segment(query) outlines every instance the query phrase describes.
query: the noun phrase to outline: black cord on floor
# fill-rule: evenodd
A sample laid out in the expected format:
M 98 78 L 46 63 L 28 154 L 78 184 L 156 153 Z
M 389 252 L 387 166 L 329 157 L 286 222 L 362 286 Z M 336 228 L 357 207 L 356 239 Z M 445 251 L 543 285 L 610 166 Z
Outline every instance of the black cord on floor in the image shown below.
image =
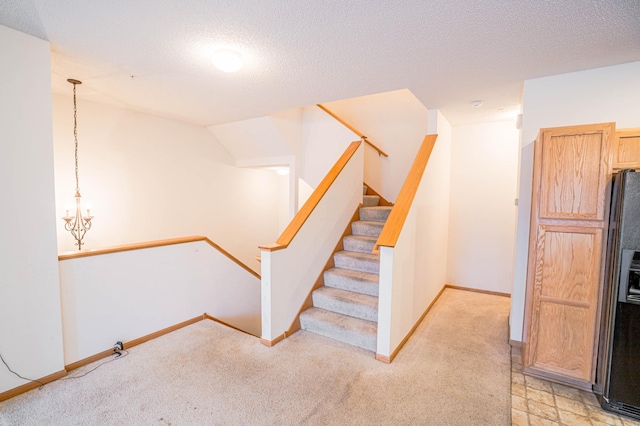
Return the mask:
M 80 375 L 71 377 L 65 377 L 57 380 L 63 380 L 76 379 L 81 378 L 87 375 L 103 365 L 125 357 L 129 355 L 128 351 L 123 350 L 121 351 L 114 351 L 114 357 L 109 360 L 103 362 L 98 365 L 92 369 Z M 30 379 L 22 376 L 11 369 L 4 359 L 0 353 L 0 359 L 7 369 L 12 373 L 18 377 L 24 380 L 40 384 L 38 388 L 40 391 L 46 384 L 38 380 Z
M 39 389 L 43 389 L 41 388 L 46 384 L 42 382 L 41 381 L 27 378 L 22 376 L 11 369 L 4 359 L 0 353 L 0 359 L 9 371 L 18 377 L 24 380 L 40 384 Z
M 92 369 L 78 376 L 66 377 L 60 379 L 58 380 L 63 380 L 76 379 L 81 378 L 96 370 L 98 368 L 106 364 L 125 357 L 128 356 L 129 352 L 124 350 L 120 351 L 118 351 L 114 353 L 115 356 L 111 359 L 107 361 L 101 363 Z M 124 355 L 121 354 L 124 353 Z

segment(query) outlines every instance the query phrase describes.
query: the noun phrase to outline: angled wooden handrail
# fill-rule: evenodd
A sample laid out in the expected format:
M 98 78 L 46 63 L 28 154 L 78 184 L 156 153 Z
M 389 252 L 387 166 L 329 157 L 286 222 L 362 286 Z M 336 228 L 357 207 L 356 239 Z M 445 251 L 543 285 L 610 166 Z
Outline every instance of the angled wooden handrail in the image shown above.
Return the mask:
M 352 157 L 362 142 L 360 141 L 354 141 L 348 147 L 313 192 L 302 207 L 297 213 L 287 227 L 282 233 L 275 243 L 271 244 L 260 245 L 259 248 L 265 251 L 272 251 L 284 249 L 289 245 L 333 183 Z
M 388 157 L 388 154 L 368 140 L 366 136 L 361 132 L 356 129 L 348 123 L 342 119 L 322 104 L 317 104 L 317 106 L 335 119 L 361 138 L 363 138 L 366 143 L 373 148 L 381 155 Z
M 373 250 L 374 253 L 379 253 L 379 246 L 391 247 L 395 247 L 396 244 L 414 199 L 435 143 L 437 135 L 427 135 L 424 139 L 398 196 L 396 203 L 391 212 L 384 226 Z
M 228 252 L 205 236 L 193 236 L 170 239 L 160 240 L 138 243 L 123 245 L 105 248 L 74 252 L 69 252 L 63 253 L 58 256 L 59 261 L 99 255 L 109 254 L 135 250 L 151 248 L 179 244 L 202 241 L 206 242 L 231 260 L 233 261 L 257 278 L 261 280 L 261 276 Z

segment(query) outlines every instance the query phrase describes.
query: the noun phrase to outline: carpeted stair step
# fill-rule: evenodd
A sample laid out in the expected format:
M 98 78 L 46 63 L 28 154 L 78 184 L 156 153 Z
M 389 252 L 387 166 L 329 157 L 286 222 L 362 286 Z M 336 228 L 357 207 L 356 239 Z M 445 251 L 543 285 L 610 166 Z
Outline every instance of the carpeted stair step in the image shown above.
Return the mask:
M 344 249 L 348 251 L 358 252 L 365 253 L 371 253 L 374 247 L 378 237 L 369 236 L 353 235 L 348 235 L 343 238 Z
M 379 204 L 380 198 L 379 196 L 373 195 L 363 195 L 363 206 L 366 207 L 372 206 L 376 206 Z
M 351 269 L 357 271 L 378 274 L 379 272 L 380 260 L 378 255 L 346 251 L 340 251 L 334 254 L 334 262 L 336 267 L 346 269 Z
M 363 185 L 363 195 L 366 195 L 368 188 L 366 185 Z
M 313 307 L 301 313 L 300 318 L 301 328 L 329 338 L 347 343 L 370 351 L 375 352 L 377 348 L 376 342 L 377 338 L 377 323 L 360 319 L 314 307 Z
M 378 237 L 380 234 L 384 226 L 384 222 L 362 221 L 353 221 L 352 224 L 352 235 Z
M 392 206 L 374 206 L 370 207 L 364 207 L 359 209 L 360 220 L 364 221 L 381 222 L 386 222 L 387 219 L 392 209 Z
M 375 322 L 378 320 L 378 299 L 377 297 L 334 288 L 323 286 L 312 292 L 313 306 L 330 311 L 353 317 Z
M 372 296 L 378 296 L 379 292 L 379 275 L 365 272 L 356 271 L 348 269 L 338 268 L 332 268 L 324 272 L 324 282 L 325 286 L 364 294 Z

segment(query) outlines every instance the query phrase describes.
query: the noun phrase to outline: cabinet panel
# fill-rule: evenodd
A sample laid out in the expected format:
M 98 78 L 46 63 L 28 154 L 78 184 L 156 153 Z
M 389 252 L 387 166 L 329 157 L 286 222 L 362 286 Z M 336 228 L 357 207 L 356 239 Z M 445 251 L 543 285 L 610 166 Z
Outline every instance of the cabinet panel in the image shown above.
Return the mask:
M 533 366 L 581 380 L 589 381 L 591 369 L 592 338 L 588 334 L 584 328 L 584 324 L 588 323 L 590 313 L 588 309 L 581 307 L 564 305 L 551 302 L 541 301 L 540 306 L 540 318 L 538 326 L 539 339 L 533 358 Z
M 616 151 L 614 163 L 614 168 L 620 169 L 629 168 L 640 168 L 640 129 L 636 129 L 632 130 L 625 130 L 616 132 L 615 144 L 616 146 Z
M 553 218 L 595 220 L 602 220 L 604 215 L 604 201 L 608 164 L 603 164 L 603 156 L 609 156 L 608 138 L 603 132 L 587 133 L 573 132 L 556 134 L 545 131 L 541 156 L 541 175 L 540 218 Z
M 591 381 L 593 351 L 596 337 L 594 332 L 597 309 L 597 295 L 600 277 L 602 230 L 598 228 L 590 228 L 551 226 L 539 226 L 538 232 L 536 268 L 534 277 L 533 308 L 530 334 L 532 338 L 529 347 L 529 365 L 569 377 L 585 381 Z
M 544 239 L 543 244 L 540 248 L 543 259 L 540 275 L 536 276 L 536 283 L 541 286 L 541 295 L 584 303 L 589 303 L 593 296 L 594 285 L 599 277 L 599 264 L 601 233 L 600 229 L 593 229 L 588 232 L 571 232 L 557 231 L 552 231 L 547 228 L 540 237 Z

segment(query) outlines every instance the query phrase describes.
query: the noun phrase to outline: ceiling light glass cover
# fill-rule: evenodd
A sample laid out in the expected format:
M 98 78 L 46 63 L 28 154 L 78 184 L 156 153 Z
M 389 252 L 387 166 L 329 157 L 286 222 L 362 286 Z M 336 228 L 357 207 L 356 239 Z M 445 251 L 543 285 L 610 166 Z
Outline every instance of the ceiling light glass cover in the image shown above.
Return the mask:
M 238 52 L 233 50 L 227 49 L 221 49 L 214 52 L 213 57 L 213 61 L 215 66 L 222 71 L 229 73 L 237 71 L 241 68 L 243 64 L 243 60 L 242 55 Z

